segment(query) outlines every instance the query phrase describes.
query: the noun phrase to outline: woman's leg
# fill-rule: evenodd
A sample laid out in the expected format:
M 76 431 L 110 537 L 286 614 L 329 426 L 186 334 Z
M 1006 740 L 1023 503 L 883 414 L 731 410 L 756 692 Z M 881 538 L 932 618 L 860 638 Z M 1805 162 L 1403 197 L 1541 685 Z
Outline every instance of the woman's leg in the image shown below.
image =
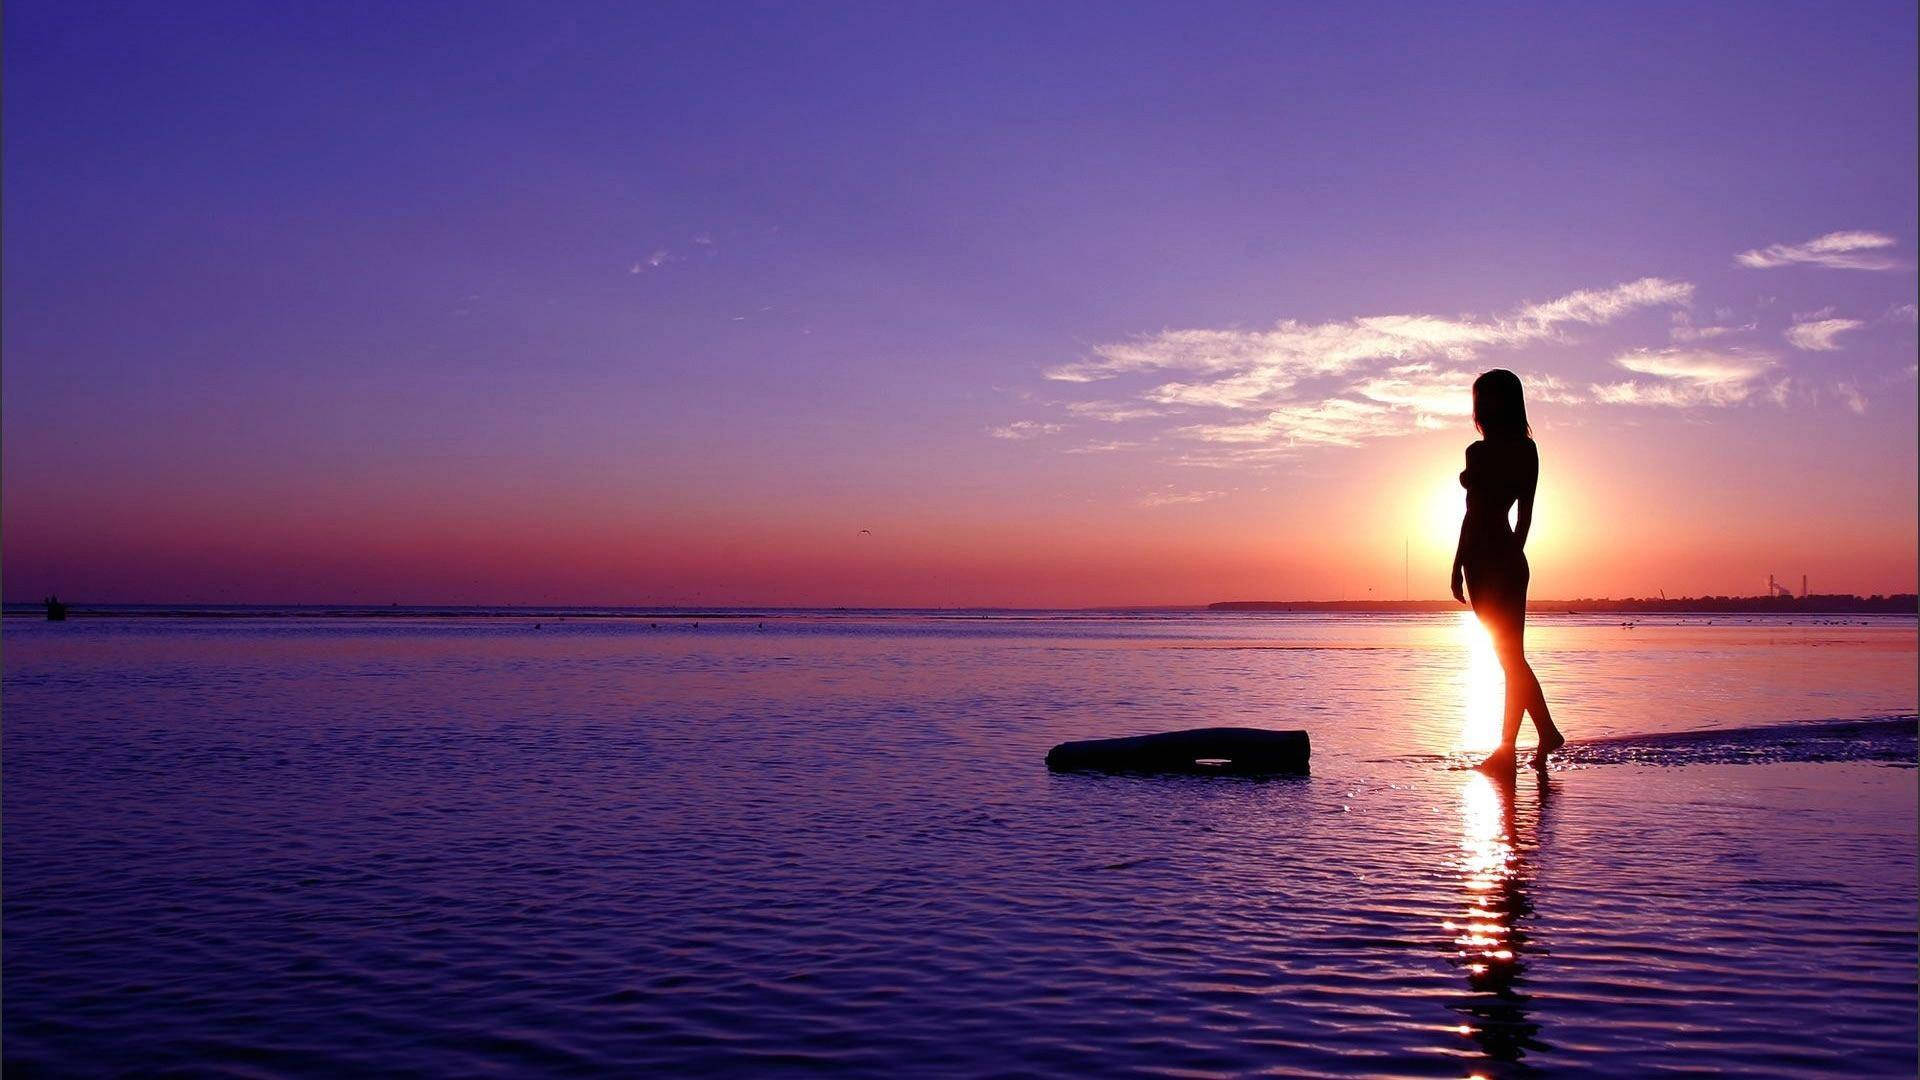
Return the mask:
M 1533 761 L 1535 768 L 1544 768 L 1548 754 L 1562 746 L 1566 740 L 1552 720 L 1541 685 L 1524 654 L 1525 597 L 1530 576 L 1529 570 L 1522 555 L 1520 566 L 1518 595 L 1511 613 L 1512 629 L 1513 666 L 1507 669 L 1510 697 L 1517 680 L 1525 711 L 1531 715 L 1537 734 L 1537 746 Z M 1507 734 L 1507 741 L 1510 746 L 1517 735 L 1518 719 L 1514 716 Z
M 1500 744 L 1477 768 L 1490 773 L 1510 773 L 1515 766 L 1516 742 L 1522 715 L 1529 703 L 1530 693 L 1527 681 L 1529 674 L 1520 645 L 1520 622 L 1506 597 L 1495 595 L 1492 589 L 1483 589 L 1483 602 L 1477 606 L 1476 612 L 1488 632 L 1503 671 L 1505 687 L 1502 727 Z
M 1526 703 L 1526 711 L 1531 715 L 1537 734 L 1537 746 L 1533 761 L 1536 767 L 1544 767 L 1548 754 L 1562 746 L 1566 740 L 1553 721 L 1540 683 L 1522 653 L 1519 658 L 1520 667 L 1524 675 L 1525 685 L 1523 693 Z

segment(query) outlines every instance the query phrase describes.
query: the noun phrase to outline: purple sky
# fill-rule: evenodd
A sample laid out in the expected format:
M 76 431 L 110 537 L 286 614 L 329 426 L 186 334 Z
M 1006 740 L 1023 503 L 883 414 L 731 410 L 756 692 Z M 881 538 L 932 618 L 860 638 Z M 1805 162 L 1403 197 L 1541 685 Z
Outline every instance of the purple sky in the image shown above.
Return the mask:
M 1198 4 L 976 5 L 195 5 L 192 13 L 37 1 L 4 7 L 4 575 L 6 596 L 108 600 L 1080 604 L 1399 594 L 1402 545 L 1413 549 L 1415 597 L 1444 592 L 1446 487 L 1471 436 L 1461 393 L 1472 371 L 1507 365 L 1527 378 L 1544 462 L 1537 595 L 1758 592 L 1769 571 L 1836 590 L 1912 590 L 1915 573 L 1916 24 L 1912 3 L 1514 6 Z

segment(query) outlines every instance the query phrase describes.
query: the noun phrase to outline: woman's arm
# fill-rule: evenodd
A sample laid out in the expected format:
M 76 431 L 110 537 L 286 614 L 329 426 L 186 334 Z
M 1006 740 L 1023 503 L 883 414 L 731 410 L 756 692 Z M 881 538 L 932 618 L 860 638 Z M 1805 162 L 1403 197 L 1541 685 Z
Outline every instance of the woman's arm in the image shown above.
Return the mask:
M 1467 524 L 1463 513 L 1462 524 L 1450 575 L 1450 585 L 1453 596 L 1461 603 L 1467 603 L 1463 588 L 1463 563 Z
M 1515 535 L 1520 546 L 1524 547 L 1530 530 L 1539 469 L 1537 450 L 1529 440 L 1518 502 L 1518 510 L 1515 528 Z

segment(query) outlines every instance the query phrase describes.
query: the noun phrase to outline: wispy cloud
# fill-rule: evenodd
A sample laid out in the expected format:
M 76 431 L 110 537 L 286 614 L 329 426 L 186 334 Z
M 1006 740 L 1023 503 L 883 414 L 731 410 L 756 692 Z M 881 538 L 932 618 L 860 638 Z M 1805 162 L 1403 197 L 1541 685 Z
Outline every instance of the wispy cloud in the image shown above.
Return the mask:
M 1864 323 L 1858 320 L 1841 318 L 1817 317 L 1832 313 L 1830 308 L 1798 321 L 1785 330 L 1785 339 L 1796 348 L 1807 351 L 1836 351 L 1840 348 L 1835 339 L 1843 332 L 1860 328 Z
M 632 264 L 629 269 L 629 274 L 640 274 L 660 267 L 671 261 L 677 261 L 677 257 L 665 248 L 655 250 L 643 259 Z
M 1580 404 L 1586 400 L 1585 395 L 1555 376 L 1536 373 L 1521 373 L 1526 395 L 1532 400 L 1545 403 L 1569 405 Z
M 1493 319 L 1449 318 L 1420 314 L 1383 315 L 1315 325 L 1286 319 L 1267 330 L 1172 329 L 1126 342 L 1096 346 L 1089 357 L 1045 371 L 1046 379 L 1084 384 L 1132 373 L 1178 372 L 1184 377 L 1153 388 L 1144 399 L 1162 405 L 1242 409 L 1279 403 L 1304 379 L 1343 375 L 1380 361 L 1470 360 L 1487 347 L 1508 346 L 1559 338 L 1566 326 L 1603 324 L 1639 307 L 1683 305 L 1691 301 L 1692 284 L 1650 277 L 1604 289 L 1578 291 L 1551 301 L 1527 304 Z
M 1151 507 L 1200 503 L 1214 500 L 1225 496 L 1227 492 L 1216 490 L 1203 491 L 1166 491 L 1150 493 L 1142 497 L 1139 502 L 1142 507 Z
M 1603 404 L 1649 406 L 1690 407 L 1704 403 L 1702 396 L 1688 387 L 1666 384 L 1653 384 L 1630 380 L 1611 383 L 1597 383 L 1592 386 L 1593 399 Z
M 1609 322 L 1637 308 L 1690 304 L 1694 289 L 1693 284 L 1649 277 L 1606 289 L 1578 291 L 1554 301 L 1522 307 L 1517 322 L 1534 329 L 1530 337 L 1547 338 L 1553 325 L 1564 322 L 1595 324 Z
M 1871 231 L 1851 230 L 1829 233 L 1800 244 L 1774 244 L 1764 248 L 1740 253 L 1734 257 L 1739 265 L 1755 269 L 1768 269 L 1796 265 L 1808 265 L 1833 269 L 1890 270 L 1900 268 L 1903 263 L 1882 251 L 1896 243 L 1892 237 Z
M 1459 427 L 1471 411 L 1471 383 L 1480 370 L 1499 362 L 1495 351 L 1541 344 L 1578 345 L 1580 328 L 1601 326 L 1639 311 L 1666 308 L 1672 315 L 1661 344 L 1572 359 L 1585 366 L 1609 355 L 1615 378 L 1548 374 L 1532 363 L 1521 374 L 1530 403 L 1572 407 L 1594 405 L 1684 409 L 1728 407 L 1756 401 L 1837 400 L 1783 370 L 1778 353 L 1735 344 L 1759 324 L 1735 324 L 1733 309 L 1714 307 L 1709 325 L 1694 324 L 1692 283 L 1647 277 L 1604 288 L 1580 290 L 1546 301 L 1522 303 L 1496 315 L 1386 314 L 1323 322 L 1283 319 L 1264 329 L 1174 329 L 1095 346 L 1080 359 L 1044 371 L 1053 383 L 1086 386 L 1085 399 L 1062 403 L 1068 422 L 1139 423 L 1127 433 L 1150 432 L 1148 442 L 1090 439 L 1066 452 L 1090 454 L 1149 444 L 1168 453 L 1170 464 L 1227 469 L 1264 468 L 1325 447 L 1351 447 L 1431 429 Z M 1756 266 L 1799 260 L 1831 265 L 1887 258 L 1875 250 L 1892 243 L 1877 234 L 1848 233 L 1750 254 Z M 1797 316 L 1786 339 L 1799 349 L 1832 350 L 1837 336 L 1864 324 L 1832 317 L 1831 309 Z M 993 432 L 1002 438 L 1029 438 L 1062 430 L 1061 426 L 1024 421 Z
M 1363 379 L 1351 388 L 1362 397 L 1381 404 L 1405 407 L 1423 415 L 1466 416 L 1471 414 L 1471 387 L 1474 374 L 1466 371 L 1436 369 L 1433 365 L 1425 363 L 1396 367 L 1381 375 Z
M 1027 420 L 1019 420 L 1002 426 L 990 428 L 988 433 L 993 437 L 1010 440 L 1025 440 L 1060 432 L 1064 428 L 1061 424 Z
M 1740 325 L 1712 325 L 1694 326 L 1689 312 L 1681 308 L 1673 313 L 1673 322 L 1668 335 L 1672 341 L 1686 343 L 1713 339 L 1733 334 L 1749 332 L 1757 328 L 1756 322 Z M 1731 317 L 1731 312 L 1725 309 L 1716 309 L 1715 317 L 1723 320 Z
M 1191 425 L 1176 430 L 1176 434 L 1207 442 L 1238 444 L 1259 444 L 1356 446 L 1368 439 L 1412 431 L 1412 415 L 1375 402 L 1338 398 L 1323 401 L 1286 405 L 1273 409 L 1259 419 L 1241 423 Z
M 1066 409 L 1073 416 L 1113 423 L 1152 418 L 1163 415 L 1164 410 L 1139 404 L 1102 400 L 1068 403 Z
M 1202 443 L 1184 450 L 1172 460 L 1172 464 L 1186 467 L 1235 470 L 1268 468 L 1297 458 L 1300 454 L 1294 446 L 1283 444 L 1269 445 Z
M 1264 330 L 1180 329 L 1098 346 L 1080 360 L 1044 372 L 1055 383 L 1088 384 L 1145 374 L 1162 378 L 1122 399 L 1110 393 L 1064 406 L 1073 418 L 1119 423 L 1188 415 L 1187 421 L 1162 434 L 1200 445 L 1181 454 L 1176 464 L 1247 468 L 1273 464 L 1303 447 L 1346 446 L 1456 424 L 1471 412 L 1470 386 L 1486 351 L 1549 341 L 1565 342 L 1571 329 L 1611 322 L 1637 310 L 1690 305 L 1695 288 L 1689 283 L 1648 277 L 1605 288 L 1580 290 L 1546 301 L 1524 303 L 1494 317 L 1390 314 L 1319 323 L 1283 320 Z M 1587 400 L 1586 392 L 1546 375 L 1527 375 L 1529 391 L 1536 401 L 1573 405 Z M 1026 429 L 1007 437 L 1030 437 Z
M 1856 414 L 1864 414 L 1867 410 L 1868 400 L 1856 383 L 1848 381 L 1834 383 L 1833 391 L 1849 409 Z
M 1775 367 L 1776 360 L 1772 355 L 1729 350 L 1669 348 L 1637 350 L 1614 357 L 1614 365 L 1631 372 L 1654 377 L 1658 382 L 1632 380 L 1610 383 L 1595 383 L 1591 388 L 1593 399 L 1601 403 L 1681 407 L 1734 405 L 1745 401 L 1757 390 L 1760 379 Z
M 1698 327 L 1688 326 L 1676 326 L 1670 329 L 1670 338 L 1677 342 L 1691 342 L 1716 338 L 1743 330 L 1753 329 L 1750 327 L 1715 326 Z

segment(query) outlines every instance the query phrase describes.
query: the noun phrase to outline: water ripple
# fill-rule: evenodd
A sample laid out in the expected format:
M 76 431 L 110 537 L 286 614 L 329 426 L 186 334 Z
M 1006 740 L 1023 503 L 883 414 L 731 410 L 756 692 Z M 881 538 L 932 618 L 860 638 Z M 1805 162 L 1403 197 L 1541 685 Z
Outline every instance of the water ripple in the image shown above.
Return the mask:
M 489 626 L 122 625 L 5 626 L 4 1035 L 9 1070 L 65 1075 L 618 1074 L 1388 1075 L 1573 1074 L 1909 1075 L 1916 1046 L 1915 772 L 1862 766 L 1913 757 L 1913 718 L 1713 731 L 1753 705 L 1744 687 L 1696 701 L 1661 734 L 1599 738 L 1568 749 L 1574 769 L 1506 787 L 1437 768 L 1458 729 L 1457 659 L 1420 624 L 1318 624 L 1161 621 L 1103 635 L 1087 622 L 872 630 L 551 626 L 537 635 Z M 1314 729 L 1317 775 L 1284 783 L 1051 775 L 1040 764 L 1047 746 L 1070 738 L 1273 719 Z M 1642 626 L 1543 635 L 1541 669 L 1596 722 L 1599 699 L 1733 640 Z M 1774 694 L 1868 711 L 1912 696 L 1912 643 L 1822 626 L 1852 659 L 1828 682 L 1775 683 Z M 1140 647 L 1253 635 L 1248 649 Z M 1804 642 L 1760 646 L 1782 671 Z

